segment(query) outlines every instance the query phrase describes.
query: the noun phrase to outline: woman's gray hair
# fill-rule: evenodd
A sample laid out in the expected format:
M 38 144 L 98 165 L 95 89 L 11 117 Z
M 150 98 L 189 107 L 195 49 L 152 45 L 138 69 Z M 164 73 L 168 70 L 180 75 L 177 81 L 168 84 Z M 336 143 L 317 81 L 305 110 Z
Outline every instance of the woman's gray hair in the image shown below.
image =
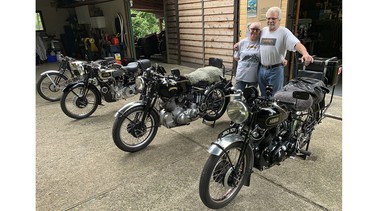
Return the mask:
M 248 23 L 246 28 L 248 29 L 246 30 L 251 30 L 249 28 L 252 23 Z
M 272 7 L 268 9 L 266 13 L 266 18 L 268 18 L 271 12 L 274 12 L 278 13 L 278 18 L 280 21 L 281 17 L 281 9 L 278 7 Z
M 252 24 L 254 23 L 260 26 L 258 27 L 261 27 L 261 22 L 256 21 L 254 22 L 247 23 L 247 30 L 250 30 L 251 23 Z

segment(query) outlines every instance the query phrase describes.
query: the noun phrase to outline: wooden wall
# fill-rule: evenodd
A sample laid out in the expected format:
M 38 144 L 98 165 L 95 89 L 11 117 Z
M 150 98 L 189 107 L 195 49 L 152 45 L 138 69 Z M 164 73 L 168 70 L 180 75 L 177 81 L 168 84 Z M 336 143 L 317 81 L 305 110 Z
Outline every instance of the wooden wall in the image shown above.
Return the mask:
M 208 59 L 212 57 L 223 59 L 226 68 L 231 70 L 233 62 L 234 22 L 234 0 L 165 0 L 164 3 L 167 37 L 168 61 L 170 63 L 180 64 L 192 67 L 201 67 L 208 64 Z

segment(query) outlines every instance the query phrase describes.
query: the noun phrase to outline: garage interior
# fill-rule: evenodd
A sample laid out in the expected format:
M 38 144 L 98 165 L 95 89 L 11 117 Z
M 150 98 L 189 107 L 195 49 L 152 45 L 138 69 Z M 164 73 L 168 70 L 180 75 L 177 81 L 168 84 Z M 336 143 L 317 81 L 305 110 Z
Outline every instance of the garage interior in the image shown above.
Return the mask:
M 77 14 L 77 8 L 84 6 L 89 7 L 92 16 L 98 16 L 106 14 L 106 27 L 109 35 L 114 27 L 113 34 L 122 32 L 118 28 L 119 22 L 116 16 L 114 24 L 107 19 L 113 19 L 108 13 L 116 8 L 118 13 L 122 14 L 124 40 L 119 39 L 119 45 L 113 45 L 111 38 L 100 33 L 104 30 L 99 28 L 93 29 L 87 24 L 70 23 L 63 26 L 65 31 L 59 35 L 45 39 L 46 45 L 50 45 L 52 39 L 60 41 L 62 45 L 55 45 L 55 49 L 59 47 L 66 54 L 81 60 L 86 58 L 82 56 L 91 46 L 89 38 L 86 45 L 81 40 L 88 37 L 93 37 L 97 44 L 103 39 L 110 44 L 108 45 L 110 53 L 122 52 L 121 57 L 125 59 L 132 60 L 140 58 L 139 48 L 132 34 L 133 25 L 131 27 L 129 9 L 153 13 L 159 20 L 160 33 L 165 25 L 166 53 L 161 59 L 169 63 L 185 65 L 191 67 L 199 67 L 207 64 L 210 57 L 222 58 L 226 67 L 234 70 L 236 66 L 232 56 L 233 52 L 232 45 L 239 40 L 241 31 L 244 31 L 243 26 L 238 24 L 238 14 L 246 10 L 247 0 L 232 1 L 226 0 L 213 0 L 209 1 L 195 0 L 74 0 L 53 0 L 50 4 L 58 12 L 67 8 L 69 17 L 73 17 Z M 286 25 L 301 41 L 312 55 L 329 58 L 334 56 L 342 59 L 342 0 L 290 0 L 286 1 L 274 1 L 283 6 L 287 4 Z M 292 55 L 288 54 L 290 63 L 290 77 L 297 62 L 298 55 Z M 260 12 L 263 8 L 258 8 L 258 19 L 262 18 Z M 96 59 L 95 55 L 91 55 L 90 59 Z M 269 1 L 271 5 L 275 3 Z M 147 57 L 150 55 L 142 55 Z

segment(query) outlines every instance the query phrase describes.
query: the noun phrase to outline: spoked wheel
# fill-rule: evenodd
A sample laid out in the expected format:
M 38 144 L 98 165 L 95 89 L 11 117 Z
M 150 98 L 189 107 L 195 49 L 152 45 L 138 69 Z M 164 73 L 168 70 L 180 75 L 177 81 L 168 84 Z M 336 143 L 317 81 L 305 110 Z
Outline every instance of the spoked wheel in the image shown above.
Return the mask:
M 316 121 L 316 117 L 315 117 L 317 113 L 314 112 L 312 108 L 310 108 L 302 113 L 305 114 L 301 117 L 301 121 L 298 122 L 299 126 L 296 131 L 298 144 L 299 147 L 297 148 L 301 149 L 304 148 L 309 141 L 310 141 L 312 132 L 315 125 L 314 121 Z
M 209 92 L 205 101 L 206 105 L 206 109 L 207 107 L 206 114 L 202 118 L 208 121 L 214 121 L 220 118 L 225 112 L 230 99 L 228 98 L 230 97 L 225 97 L 225 94 L 222 88 L 216 88 Z
M 143 149 L 149 145 L 154 138 L 157 132 L 158 128 L 158 118 L 157 113 L 153 110 L 144 118 L 145 112 L 143 106 L 137 106 L 139 107 L 134 107 L 125 112 L 122 116 L 118 116 L 115 120 L 112 131 L 112 136 L 115 143 L 118 148 L 124 151 L 129 152 L 135 152 Z
M 64 92 L 61 98 L 60 104 L 63 112 L 68 116 L 75 119 L 82 119 L 87 117 L 94 113 L 98 106 L 99 102 L 99 97 L 91 87 L 84 89 L 84 87 L 83 86 L 79 86 L 69 90 L 66 92 Z
M 225 149 L 227 153 L 222 152 L 219 156 L 211 155 L 207 161 L 202 171 L 200 179 L 199 187 L 199 191 L 200 197 L 203 203 L 208 207 L 212 209 L 218 209 L 223 207 L 230 203 L 235 197 L 242 187 L 244 183 L 244 177 L 246 170 L 249 170 L 249 158 L 245 155 L 240 162 L 239 159 L 242 143 L 233 143 Z M 238 162 L 238 169 L 234 169 L 237 164 Z
M 50 73 L 48 73 L 41 76 L 41 77 L 38 81 L 36 87 L 36 89 L 39 95 L 43 98 L 48 101 L 54 102 L 60 100 L 62 94 L 62 90 L 64 89 L 68 82 L 68 78 L 64 75 L 60 73 L 54 72 Z

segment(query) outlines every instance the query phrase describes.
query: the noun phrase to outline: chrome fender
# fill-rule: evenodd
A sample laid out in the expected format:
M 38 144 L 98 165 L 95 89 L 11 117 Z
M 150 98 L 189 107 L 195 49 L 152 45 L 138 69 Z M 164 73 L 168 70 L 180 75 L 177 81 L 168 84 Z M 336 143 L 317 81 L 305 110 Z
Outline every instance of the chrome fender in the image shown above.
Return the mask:
M 114 116 L 117 118 L 118 116 L 120 117 L 128 110 L 134 107 L 139 106 L 145 106 L 145 104 L 141 101 L 135 101 L 128 103 L 121 108 L 116 112 Z
M 243 142 L 244 140 L 245 139 L 241 136 L 237 134 L 230 134 L 216 140 L 208 149 L 208 153 L 218 156 L 224 151 L 221 149 L 224 149 L 230 145 L 231 144 L 237 142 Z
M 121 118 L 124 113 L 133 108 L 138 106 L 143 107 L 144 110 L 145 108 L 145 103 L 141 100 L 137 101 L 134 101 L 129 103 L 125 105 L 116 112 L 114 116 L 116 117 L 114 118 Z M 152 108 L 150 112 L 154 112 L 156 115 L 158 119 L 156 121 L 159 127 L 160 125 L 160 117 L 158 113 L 155 108 Z
M 55 70 L 49 70 L 45 71 L 40 74 L 41 76 L 51 73 L 61 73 L 59 71 Z

